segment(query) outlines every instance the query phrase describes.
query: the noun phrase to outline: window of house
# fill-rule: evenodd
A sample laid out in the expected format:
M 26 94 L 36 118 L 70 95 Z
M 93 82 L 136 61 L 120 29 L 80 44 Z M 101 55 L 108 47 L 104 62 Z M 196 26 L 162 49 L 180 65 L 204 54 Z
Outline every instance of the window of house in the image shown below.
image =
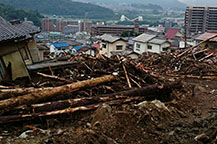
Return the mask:
M 168 50 L 168 48 L 163 48 L 162 50 L 165 52 L 169 51 Z
M 24 60 L 29 60 L 29 56 L 25 47 L 21 47 L 23 48 L 20 48 L 20 52 Z
M 152 50 L 152 46 L 150 45 L 148 45 L 148 49 L 151 50 Z
M 140 49 L 141 45 L 137 43 L 136 44 L 136 51 L 140 51 Z
M 106 48 L 106 44 L 102 44 L 102 48 Z
M 116 48 L 116 50 L 122 50 L 123 48 L 123 46 L 121 45 L 117 45 Z
M 137 43 L 136 46 L 136 48 L 140 48 L 141 46 L 141 45 Z

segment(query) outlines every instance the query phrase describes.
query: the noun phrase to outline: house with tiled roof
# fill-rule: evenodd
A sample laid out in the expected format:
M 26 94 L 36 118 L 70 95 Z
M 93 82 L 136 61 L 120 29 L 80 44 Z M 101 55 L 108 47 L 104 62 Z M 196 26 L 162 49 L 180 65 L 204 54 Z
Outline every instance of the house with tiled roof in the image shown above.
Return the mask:
M 159 53 L 159 54 L 163 52 L 167 52 L 167 51 L 170 46 L 170 42 L 163 38 L 161 38 L 154 34 L 142 33 L 144 34 L 142 34 L 137 37 L 133 39 L 134 43 L 134 52 L 138 54 L 142 54 L 146 52 Z
M 23 23 L 19 22 L 19 23 L 14 21 L 10 23 L 1 17 L 0 18 L 0 80 L 4 79 L 6 77 L 13 80 L 17 78 L 22 77 L 29 76 L 28 70 L 27 69 L 27 65 L 32 64 L 34 63 L 33 54 L 33 52 L 31 52 L 31 48 L 36 48 L 36 45 L 34 39 L 34 34 L 40 32 L 40 29 L 32 25 L 32 26 L 24 22 Z M 36 53 L 37 56 L 40 53 Z
M 40 28 L 33 25 L 33 24 L 26 21 L 22 22 L 19 20 L 12 20 L 14 21 L 10 21 L 10 23 L 21 31 L 26 35 L 25 39 L 25 43 L 28 45 L 26 47 L 29 49 L 30 55 L 32 59 L 32 63 L 31 61 L 29 64 L 37 62 L 41 60 L 40 57 L 39 53 L 39 49 L 37 47 L 34 37 L 34 35 L 40 32 Z
M 105 34 L 101 36 L 100 37 L 100 43 L 99 54 L 102 54 L 108 57 L 110 57 L 114 54 L 113 53 L 119 54 L 117 53 L 121 53 L 126 50 L 127 44 L 126 40 L 122 38 L 115 36 L 113 36 L 109 34 Z

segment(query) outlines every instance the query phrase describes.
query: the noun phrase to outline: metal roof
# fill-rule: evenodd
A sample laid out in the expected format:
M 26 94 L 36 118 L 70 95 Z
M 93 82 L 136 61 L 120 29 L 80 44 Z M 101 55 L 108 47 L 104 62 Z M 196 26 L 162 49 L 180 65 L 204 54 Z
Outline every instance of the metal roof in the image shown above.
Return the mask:
M 69 44 L 68 44 L 64 42 L 59 42 L 61 43 L 53 43 L 54 47 L 57 48 L 69 47 Z
M 141 42 L 145 43 L 156 37 L 157 35 L 150 34 L 144 33 L 140 35 L 133 39 L 134 41 Z
M 81 49 L 82 48 L 84 47 L 82 46 L 77 46 L 73 48 L 77 51 Z

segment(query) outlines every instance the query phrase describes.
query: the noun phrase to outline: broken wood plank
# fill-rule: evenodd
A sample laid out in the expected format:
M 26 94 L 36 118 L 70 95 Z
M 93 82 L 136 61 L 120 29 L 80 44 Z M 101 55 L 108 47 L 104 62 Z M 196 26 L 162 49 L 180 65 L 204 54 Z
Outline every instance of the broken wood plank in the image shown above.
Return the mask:
M 132 88 L 132 86 L 130 82 L 130 81 L 126 68 L 124 64 L 122 64 L 123 69 L 125 74 L 125 78 L 126 77 L 129 88 Z
M 73 81 L 70 80 L 66 80 L 68 79 L 57 77 L 59 76 L 45 74 L 43 73 L 37 72 L 37 74 L 46 78 L 50 78 L 58 80 L 68 82 L 66 83 L 70 83 Z
M 132 78 L 129 79 L 134 83 L 140 88 L 141 88 L 141 85 Z
M 103 83 L 118 79 L 116 78 L 118 77 L 111 75 L 108 75 L 104 76 L 96 78 L 83 81 L 76 82 L 74 83 L 61 86 L 46 90 L 40 91 L 36 93 L 32 93 L 21 96 L 0 101 L 0 109 L 15 107 L 15 106 L 29 104 L 38 102 L 41 100 L 48 99 L 62 94 L 67 92 L 68 93 L 74 92 L 79 90 L 83 88 L 92 87 L 102 83 Z
M 199 62 L 200 62 L 212 56 L 213 55 L 215 54 L 212 53 L 200 59 Z
M 129 77 L 125 66 L 121 61 L 119 56 L 117 54 L 117 57 L 119 61 L 122 65 L 125 75 L 129 88 L 132 88 L 132 85 L 131 85 Z

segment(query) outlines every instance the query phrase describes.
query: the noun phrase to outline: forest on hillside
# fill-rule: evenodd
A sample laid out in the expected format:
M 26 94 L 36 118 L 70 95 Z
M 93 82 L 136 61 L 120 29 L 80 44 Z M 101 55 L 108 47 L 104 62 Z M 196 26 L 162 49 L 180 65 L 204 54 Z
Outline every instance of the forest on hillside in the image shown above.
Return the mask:
M 13 7 L 20 8 L 26 10 L 36 10 L 41 13 L 43 14 L 52 15 L 62 15 L 62 16 L 66 15 L 70 15 L 71 17 L 78 18 L 84 18 L 85 14 L 89 17 L 87 18 L 96 19 L 113 19 L 115 16 L 114 12 L 111 10 L 110 9 L 99 6 L 89 3 L 74 2 L 70 0 L 0 0 L 0 4 L 1 3 L 13 6 Z
M 0 16 L 1 16 L 7 20 L 12 20 L 17 19 L 24 20 L 24 18 L 26 18 L 31 21 L 33 21 L 35 25 L 40 26 L 41 26 L 41 18 L 42 18 L 44 17 L 37 12 L 38 11 L 30 10 L 26 11 L 21 9 L 15 8 L 14 7 L 2 4 L 0 4 Z

